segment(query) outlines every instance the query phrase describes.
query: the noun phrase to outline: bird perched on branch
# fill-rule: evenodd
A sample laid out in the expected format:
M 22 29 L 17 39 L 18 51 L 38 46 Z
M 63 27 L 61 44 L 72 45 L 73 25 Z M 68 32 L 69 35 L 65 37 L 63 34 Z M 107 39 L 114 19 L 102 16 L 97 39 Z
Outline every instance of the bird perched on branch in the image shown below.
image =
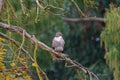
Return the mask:
M 64 48 L 65 41 L 64 40 L 62 36 L 62 33 L 61 32 L 57 32 L 55 36 L 52 41 L 52 47 L 53 47 L 55 51 L 59 52 L 63 52 Z

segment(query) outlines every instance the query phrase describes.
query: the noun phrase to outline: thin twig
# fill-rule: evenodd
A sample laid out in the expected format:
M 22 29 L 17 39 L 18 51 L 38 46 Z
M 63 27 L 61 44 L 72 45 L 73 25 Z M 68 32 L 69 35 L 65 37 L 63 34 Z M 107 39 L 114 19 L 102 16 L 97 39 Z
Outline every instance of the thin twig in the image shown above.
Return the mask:
M 0 12 L 1 12 L 3 1 L 4 0 L 0 0 Z
M 62 8 L 51 5 L 48 5 L 44 8 L 47 9 L 52 8 L 62 11 L 62 12 L 66 11 Z
M 20 47 L 20 44 L 19 46 L 18 42 L 11 38 L 10 38 L 6 35 L 0 32 L 0 37 L 2 37 L 6 39 L 7 40 L 8 40 L 13 43 L 18 47 Z M 33 62 L 34 60 L 31 56 L 25 49 L 21 47 L 20 50 L 21 48 L 21 51 L 28 55 Z
M 44 10 L 49 13 L 53 15 L 57 15 L 58 16 L 62 14 L 58 14 L 53 12 L 49 10 L 50 7 L 63 11 L 65 10 L 62 8 L 57 7 L 50 5 L 44 6 L 37 0 L 36 1 L 36 3 L 38 7 L 42 10 Z
M 84 17 L 85 17 L 85 15 L 79 7 L 77 3 L 73 0 L 70 0 L 73 2 L 77 9 L 80 14 Z
M 40 4 L 38 0 L 36 0 L 36 4 L 38 5 L 40 9 L 44 10 L 45 8 Z
M 105 19 L 103 18 L 92 17 L 82 18 L 65 18 L 64 16 L 63 20 L 69 22 L 75 22 L 88 21 L 96 21 L 105 22 Z
M 23 44 L 19 45 L 18 42 L 11 38 L 10 38 L 6 35 L 0 32 L 0 37 L 6 38 L 5 39 L 10 41 L 16 45 L 16 46 L 21 48 L 19 49 L 31 58 L 30 59 L 32 60 L 33 63 L 35 61 L 27 51 L 21 46 Z M 43 72 L 39 66 L 38 65 L 38 70 L 39 70 L 41 75 L 42 75 L 45 80 L 49 80 L 48 79 L 45 73 L 44 74 L 44 70 Z
M 23 0 L 20 0 L 20 3 L 23 14 L 25 14 L 25 8 L 24 10 Z

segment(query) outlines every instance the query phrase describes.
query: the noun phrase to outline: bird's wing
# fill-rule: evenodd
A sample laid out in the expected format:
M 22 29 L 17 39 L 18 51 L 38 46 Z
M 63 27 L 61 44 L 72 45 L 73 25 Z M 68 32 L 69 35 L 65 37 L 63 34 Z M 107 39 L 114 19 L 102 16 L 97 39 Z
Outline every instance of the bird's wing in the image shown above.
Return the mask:
M 61 38 L 60 43 L 61 41 L 61 46 L 64 47 L 65 42 L 63 38 Z
M 60 46 L 60 42 L 59 42 L 54 38 L 52 41 L 52 47 L 54 48 Z

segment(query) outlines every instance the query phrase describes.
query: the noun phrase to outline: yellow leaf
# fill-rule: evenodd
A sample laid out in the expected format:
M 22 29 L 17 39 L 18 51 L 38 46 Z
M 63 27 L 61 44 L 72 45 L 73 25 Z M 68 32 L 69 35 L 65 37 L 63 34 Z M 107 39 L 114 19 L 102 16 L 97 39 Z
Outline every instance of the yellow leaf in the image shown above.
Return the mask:
M 10 65 L 13 67 L 17 66 L 16 65 L 13 61 Z
M 17 59 L 21 62 L 23 62 L 24 58 L 19 58 Z
M 25 80 L 32 80 L 31 76 L 27 75 L 26 77 L 25 75 Z
M 5 53 L 0 51 L 0 54 L 5 54 Z
M 0 80 L 2 80 L 2 78 L 4 78 L 6 76 L 3 74 L 3 72 L 0 72 Z M 3 79 L 4 80 L 4 79 Z
M 32 63 L 33 68 L 34 67 L 37 67 L 37 64 L 36 63 Z
M 1 61 L 5 59 L 4 58 L 3 56 L 0 56 L 0 59 Z
M 14 70 L 14 73 L 17 73 L 17 70 Z
M 22 75 L 26 75 L 27 74 L 26 71 L 22 71 Z
M 11 80 L 11 79 L 10 75 L 8 75 L 4 78 L 7 78 L 4 80 Z
M 5 63 L 0 62 L 0 69 L 5 69 L 6 68 L 4 64 Z
M 3 52 L 7 52 L 7 50 L 6 49 L 2 49 Z
M 0 54 L 6 54 L 7 50 L 5 49 L 1 49 L 0 52 Z
M 6 40 L 0 37 L 0 41 L 4 41 Z
M 18 80 L 18 78 L 14 78 L 13 80 Z

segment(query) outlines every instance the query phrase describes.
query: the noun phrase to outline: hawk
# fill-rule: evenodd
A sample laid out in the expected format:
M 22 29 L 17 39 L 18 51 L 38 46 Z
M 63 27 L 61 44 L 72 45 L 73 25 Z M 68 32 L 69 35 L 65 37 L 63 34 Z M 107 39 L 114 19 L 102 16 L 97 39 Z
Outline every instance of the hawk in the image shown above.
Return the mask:
M 64 48 L 65 41 L 64 40 L 62 36 L 62 33 L 61 32 L 57 32 L 55 36 L 52 41 L 52 47 L 53 47 L 55 51 L 59 52 L 63 52 Z

